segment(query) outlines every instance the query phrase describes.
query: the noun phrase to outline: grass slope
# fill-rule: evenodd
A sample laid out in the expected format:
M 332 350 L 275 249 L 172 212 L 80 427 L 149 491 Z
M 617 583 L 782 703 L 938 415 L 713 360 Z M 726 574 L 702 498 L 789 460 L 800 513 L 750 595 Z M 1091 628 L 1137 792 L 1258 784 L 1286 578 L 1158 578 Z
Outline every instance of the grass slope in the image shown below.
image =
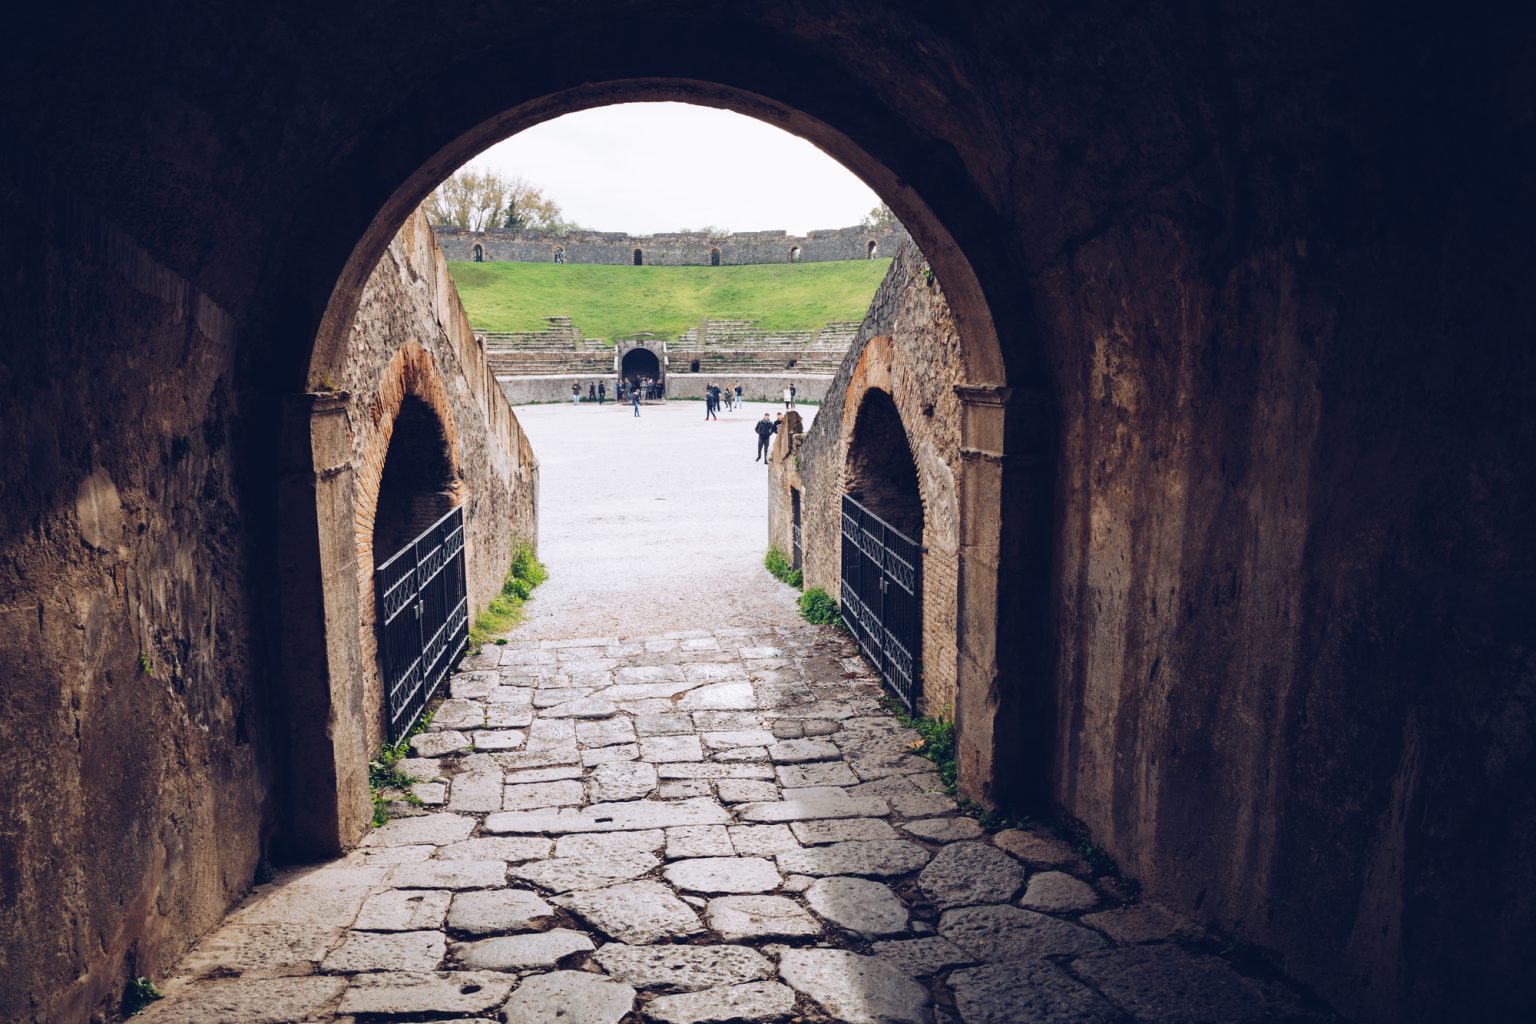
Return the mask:
M 774 330 L 817 329 L 834 320 L 861 320 L 891 260 L 887 259 L 718 267 L 696 267 L 454 262 L 448 265 L 473 327 L 487 332 L 544 330 L 546 316 L 569 316 L 585 336 L 609 340 L 642 332 L 674 336 L 708 318 L 757 320 L 760 328 Z

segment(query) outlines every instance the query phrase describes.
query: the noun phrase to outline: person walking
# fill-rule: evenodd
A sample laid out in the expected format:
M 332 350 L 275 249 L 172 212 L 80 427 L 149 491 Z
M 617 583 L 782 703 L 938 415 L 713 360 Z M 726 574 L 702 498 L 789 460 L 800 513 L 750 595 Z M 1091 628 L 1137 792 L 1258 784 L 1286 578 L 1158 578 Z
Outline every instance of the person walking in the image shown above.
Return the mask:
M 606 384 L 604 381 L 600 381 L 597 386 L 597 395 L 599 407 L 605 403 L 606 395 Z
M 588 402 L 594 402 L 597 400 L 597 393 L 595 384 L 589 382 L 588 389 Z
M 640 394 L 638 388 L 631 386 L 629 390 L 633 411 L 633 415 L 638 418 L 640 415 Z
M 770 421 L 769 414 L 765 412 L 762 419 L 755 424 L 755 431 L 758 439 L 757 448 L 757 455 L 754 460 L 768 463 L 768 456 L 770 440 L 775 432 L 774 424 Z
M 792 399 L 792 389 L 790 385 L 786 384 L 783 389 L 783 395 L 784 405 L 786 410 L 791 407 Z
M 739 382 L 734 385 L 734 408 L 737 412 L 741 409 L 743 400 L 743 387 Z
M 706 421 L 711 420 L 718 420 L 715 411 L 715 392 L 712 387 L 707 387 L 705 392 L 706 410 Z
M 580 387 L 579 383 L 573 383 L 571 386 L 571 400 L 573 404 L 579 404 L 580 400 Z
M 794 408 L 797 396 L 797 387 L 795 384 L 791 383 L 789 387 L 789 406 L 792 410 Z

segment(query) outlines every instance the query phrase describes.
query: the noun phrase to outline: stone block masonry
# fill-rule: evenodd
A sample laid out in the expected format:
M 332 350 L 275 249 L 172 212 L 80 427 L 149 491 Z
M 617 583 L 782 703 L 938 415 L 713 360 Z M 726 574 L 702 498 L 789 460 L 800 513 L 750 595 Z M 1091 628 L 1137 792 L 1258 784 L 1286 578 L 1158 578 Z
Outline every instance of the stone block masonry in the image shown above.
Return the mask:
M 637 250 L 641 266 L 720 266 L 801 262 L 825 262 L 890 256 L 908 236 L 904 228 L 898 227 L 872 231 L 860 226 L 812 231 L 801 237 L 774 230 L 721 234 L 680 233 L 633 236 L 624 233 L 585 231 L 559 235 L 496 228 L 478 232 L 443 226 L 433 227 L 443 251 L 451 261 L 548 263 L 557 262 L 635 266 Z

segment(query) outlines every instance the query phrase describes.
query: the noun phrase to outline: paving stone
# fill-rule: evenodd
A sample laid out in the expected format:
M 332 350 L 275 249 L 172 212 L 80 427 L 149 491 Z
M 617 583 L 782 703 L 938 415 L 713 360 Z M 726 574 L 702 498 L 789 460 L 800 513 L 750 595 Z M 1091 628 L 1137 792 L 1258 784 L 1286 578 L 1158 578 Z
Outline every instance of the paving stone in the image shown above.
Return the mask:
M 1024 871 L 1016 861 L 990 845 L 978 842 L 959 842 L 942 847 L 917 880 L 925 895 L 938 907 L 942 909 L 1012 900 L 1024 880 Z
M 439 759 L 431 758 L 412 758 L 402 758 L 397 764 L 397 769 L 406 776 L 419 782 L 431 782 L 440 780 L 444 777 L 442 773 L 443 764 Z
M 473 838 L 439 848 L 436 855 L 439 860 L 496 860 L 513 863 L 550 856 L 554 841 L 541 837 L 524 837 L 491 837 Z
M 845 930 L 873 937 L 905 933 L 909 914 L 906 906 L 886 885 L 860 878 L 844 877 L 819 878 L 806 889 L 804 895 L 808 906 L 825 920 Z
M 617 717 L 599 721 L 583 721 L 577 723 L 576 736 L 579 743 L 585 747 L 601 747 L 635 742 L 636 736 L 635 728 L 630 720 L 624 717 Z
M 971 907 L 947 911 L 939 918 L 939 934 L 978 959 L 993 962 L 1015 962 L 1021 959 L 1057 955 L 1074 955 L 1087 953 L 1105 946 L 1105 940 L 1097 933 L 1075 924 L 1035 912 L 1003 904 Z
M 484 698 L 488 705 L 508 705 L 515 708 L 528 708 L 531 712 L 532 688 L 526 686 L 498 685 L 491 688 Z M 526 726 L 529 721 L 522 721 L 519 726 Z M 490 707 L 489 711 L 493 716 L 496 710 Z
M 499 664 L 504 667 L 511 666 L 536 665 L 553 665 L 556 661 L 556 655 L 553 650 L 541 649 L 522 650 L 502 649 Z
M 374 971 L 431 971 L 436 969 L 447 952 L 446 938 L 440 930 L 396 932 L 351 932 L 343 944 L 329 954 L 320 964 L 321 971 L 328 973 L 352 973 Z
M 532 811 L 545 808 L 580 805 L 585 802 L 586 794 L 581 782 L 574 780 L 563 780 L 550 782 L 520 784 L 505 786 L 503 807 L 509 811 Z
M 486 710 L 485 705 L 479 700 L 452 697 L 440 703 L 426 731 L 433 732 L 460 730 L 467 730 L 483 726 Z
M 1165 910 L 1150 903 L 1139 903 L 1126 907 L 1120 907 L 1087 915 L 1080 921 L 1103 932 L 1117 942 L 1129 944 L 1165 940 L 1171 938 L 1196 938 L 1201 931 Z
M 766 981 L 719 987 L 703 991 L 658 997 L 646 1006 L 647 1019 L 665 1024 L 723 1024 L 727 1022 L 751 1022 L 777 1020 L 794 1008 L 795 992 L 785 985 Z
M 580 754 L 580 762 L 587 767 L 591 767 L 602 764 L 636 760 L 639 756 L 639 748 L 637 744 L 630 743 L 583 750 Z
M 625 666 L 616 670 L 616 681 L 620 684 L 650 684 L 664 682 L 676 682 L 683 681 L 685 677 L 682 668 L 676 665 L 646 665 L 642 666 Z
M 808 719 L 801 722 L 803 733 L 806 737 L 829 736 L 840 731 L 843 727 L 841 722 L 833 720 L 819 719 Z
M 643 761 L 618 761 L 597 765 L 591 772 L 588 779 L 588 792 L 591 800 L 596 803 L 637 800 L 647 796 L 657 787 L 657 774 L 655 766 Z
M 1025 960 L 1017 963 L 992 964 L 955 971 L 948 979 L 961 1020 L 966 1024 L 1010 1024 L 1022 1020 L 1070 1024 L 1121 1024 L 1125 1018 L 1117 1008 L 1048 961 Z M 1156 1018 L 1162 1020 L 1185 1020 L 1180 1017 Z
M 556 766 L 526 769 L 505 773 L 505 783 L 512 785 L 579 779 L 583 776 L 582 767 L 575 765 Z
M 373 885 L 334 887 L 285 886 L 280 884 L 260 888 L 244 903 L 229 915 L 225 924 L 284 924 L 298 922 L 310 922 L 325 926 L 350 924 L 359 912 L 364 902 L 378 887 Z
M 377 828 L 363 839 L 363 846 L 398 846 L 424 844 L 444 845 L 466 839 L 475 826 L 475 818 L 448 812 L 442 812 L 423 816 L 391 821 Z
M 1238 974 L 1227 962 L 1216 957 L 1193 955 L 1174 945 L 1147 945 L 1097 951 L 1072 962 L 1072 970 L 1111 1000 L 1140 1019 L 1178 1021 L 1182 1024 L 1244 1024 L 1266 1019 L 1269 1001 L 1260 986 Z
M 762 728 L 762 719 L 755 711 L 703 710 L 692 713 L 691 719 L 697 731 L 701 733 L 728 732 L 758 730 Z
M 449 686 L 450 696 L 454 698 L 484 699 L 497 682 L 497 674 L 492 671 L 463 671 L 452 676 Z
M 653 736 L 687 734 L 694 731 L 694 724 L 686 714 L 654 714 L 637 716 L 634 721 L 635 729 L 639 736 Z
M 554 911 L 550 905 L 533 893 L 516 889 L 497 889 L 457 893 L 453 896 L 446 923 L 450 930 L 475 935 L 487 935 L 526 930 L 534 927 L 553 915 Z
M 401 889 L 468 889 L 498 887 L 506 884 L 507 865 L 501 861 L 455 860 L 438 860 L 398 865 L 390 871 L 389 884 Z
M 711 929 L 728 941 L 811 936 L 820 934 L 820 929 L 814 918 L 793 901 L 782 896 L 766 895 L 739 895 L 719 897 L 710 900 L 706 910 L 706 918 Z
M 712 792 L 710 783 L 704 780 L 672 780 L 660 783 L 657 793 L 658 797 L 663 800 L 676 800 L 711 796 Z
M 949 966 L 976 962 L 976 958 L 942 937 L 929 936 L 921 938 L 883 941 L 874 943 L 872 947 L 874 954 L 884 961 L 898 967 L 907 977 L 928 977 Z
M 411 794 L 425 807 L 439 807 L 446 803 L 447 791 L 447 784 L 439 782 L 431 783 L 416 783 L 411 785 L 410 790 Z
M 674 680 L 646 683 L 617 683 L 598 691 L 594 696 L 612 702 L 629 711 L 649 702 L 659 700 L 665 702 L 656 709 L 663 711 L 671 708 L 670 699 L 693 688 L 696 684 L 683 680 Z
M 551 708 L 588 697 L 594 692 L 594 688 L 589 686 L 546 686 L 541 684 L 533 693 L 531 702 L 533 707 L 544 713 Z M 546 725 L 550 725 L 570 716 L 540 714 L 538 720 Z
M 576 638 L 550 639 L 539 641 L 539 649 L 546 649 L 567 650 L 577 648 L 601 648 L 618 643 L 619 639 L 612 637 L 595 637 L 591 638 Z
M 560 838 L 555 845 L 555 855 L 561 857 L 612 857 L 642 853 L 658 853 L 665 842 L 665 833 L 658 829 L 609 833 L 572 834 Z
M 713 637 L 700 637 L 684 639 L 681 644 L 681 649 L 686 650 L 718 650 L 720 646 L 717 640 Z
M 758 706 L 756 694 L 750 681 L 714 683 L 697 687 L 684 695 L 674 704 L 679 711 L 718 710 L 742 710 L 753 709 Z M 701 666 L 687 666 L 695 669 Z
M 781 764 L 838 760 L 843 754 L 836 745 L 828 740 L 816 738 L 801 739 L 783 740 L 776 742 L 769 747 L 769 755 L 776 764 Z
M 449 730 L 440 732 L 424 732 L 411 739 L 410 748 L 417 757 L 435 758 L 455 753 L 470 751 L 473 743 L 467 735 L 456 730 Z
M 739 648 L 741 658 L 751 660 L 782 657 L 783 653 L 781 648 L 770 646 L 751 646 Z
M 370 1015 L 455 1014 L 477 1015 L 493 1011 L 504 1003 L 512 987 L 512 978 L 493 972 L 450 971 L 446 972 L 395 972 L 362 976 L 354 979 L 342 998 L 339 1010 L 342 1014 Z M 311 1018 L 295 1016 L 284 1019 L 291 1021 Z M 244 1024 L 247 1018 L 236 1018 Z M 330 1019 L 324 1015 L 314 1019 Z
M 1090 885 L 1068 874 L 1058 871 L 1049 871 L 1032 876 L 1018 905 L 1027 909 L 1051 913 L 1068 913 L 1090 909 L 1098 905 L 1100 901 L 1098 895 Z
M 756 729 L 701 733 L 700 738 L 705 748 L 711 751 L 721 751 L 744 747 L 765 747 L 774 742 L 774 735 L 764 730 Z
M 533 710 L 531 704 L 531 688 L 498 687 L 486 701 L 483 729 L 492 731 L 525 730 L 530 726 L 533 719 Z
M 666 830 L 666 857 L 670 860 L 705 857 L 731 857 L 736 853 L 726 827 L 722 825 L 705 826 L 686 826 Z
M 808 997 L 842 1024 L 929 1024 L 932 1020 L 928 990 L 902 974 L 898 969 L 875 958 L 835 949 L 789 949 L 780 958 L 779 973 L 785 982 Z
M 805 736 L 805 731 L 803 723 L 797 720 L 784 718 L 775 720 L 772 724 L 771 731 L 774 737 L 778 739 L 797 739 Z
M 796 874 L 787 874 L 781 887 L 784 892 L 802 893 L 812 885 L 816 879 L 811 876 Z
M 314 976 L 269 978 L 264 977 L 205 981 L 173 994 L 151 1005 L 139 1018 L 148 1024 L 206 1024 L 217 1021 L 237 1021 L 241 1024 L 279 1024 L 316 1019 L 331 1019 L 331 1009 L 346 989 L 348 983 L 343 978 Z
M 722 802 L 731 804 L 753 802 L 776 802 L 780 794 L 776 783 L 759 780 L 730 779 L 720 779 L 715 784 L 716 793 Z
M 599 949 L 594 958 L 604 971 L 618 980 L 638 988 L 690 992 L 743 983 L 773 977 L 774 965 L 758 952 L 747 947 L 732 945 L 691 946 L 678 945 L 633 946 L 611 942 Z
M 567 701 L 545 709 L 539 713 L 545 718 L 604 719 L 616 715 L 619 709 L 613 702 L 595 697 L 589 697 Z
M 694 735 L 644 737 L 639 740 L 640 758 L 645 761 L 657 762 L 702 761 L 704 756 L 699 736 Z
M 630 986 L 583 971 L 558 971 L 525 979 L 513 993 L 503 1012 L 505 1024 L 548 1024 L 554 1020 L 562 1024 L 617 1024 L 632 1008 L 636 993 Z
M 483 823 L 486 831 L 542 834 L 564 834 L 578 832 L 630 831 L 686 825 L 723 824 L 729 821 L 729 814 L 711 799 L 678 801 L 640 801 L 601 803 L 577 810 L 517 812 L 504 812 L 488 815 Z
M 176 975 L 183 978 L 229 977 L 234 975 L 272 977 L 313 973 L 320 962 L 347 937 L 347 931 L 336 922 L 302 920 L 277 923 L 255 923 L 227 924 L 206 937 L 176 965 Z
M 848 818 L 827 820 L 794 822 L 789 826 L 799 842 L 809 846 L 852 841 L 898 840 L 903 837 L 885 821 L 878 818 Z
M 896 795 L 886 798 L 893 813 L 910 818 L 949 814 L 957 810 L 958 806 L 954 799 L 943 793 L 917 793 Z
M 553 902 L 572 911 L 594 927 L 620 941 L 633 944 L 654 942 L 664 938 L 679 938 L 697 934 L 703 930 L 697 914 L 665 885 L 654 881 L 636 881 L 599 889 L 572 893 L 554 898 Z
M 420 844 L 396 847 L 360 847 L 350 852 L 343 859 L 343 863 L 364 866 L 373 866 L 406 863 L 430 859 L 439 848 Z M 489 857 L 485 859 L 497 859 Z
M 472 812 L 484 812 L 500 810 L 502 806 L 503 775 L 499 770 L 488 771 L 462 772 L 451 779 L 449 806 L 450 810 Z
M 353 924 L 354 929 L 374 931 L 413 931 L 438 929 L 442 927 L 453 893 L 445 890 L 392 890 L 370 896 Z
M 775 770 L 779 783 L 787 788 L 822 787 L 835 787 L 855 785 L 860 781 L 848 767 L 839 760 L 819 763 L 798 765 L 794 764 L 780 766 Z
M 928 851 L 914 843 L 902 840 L 879 840 L 846 842 L 823 846 L 808 847 L 777 856 L 780 871 L 816 876 L 843 875 L 894 877 L 917 871 L 930 861 Z
M 773 803 L 748 804 L 738 807 L 737 812 L 744 821 L 784 822 L 834 818 L 879 817 L 888 813 L 888 806 L 883 798 L 855 798 L 836 788 L 806 788 L 793 791 L 785 800 Z
M 977 839 L 984 835 L 984 831 L 976 821 L 966 817 L 952 816 L 950 817 L 921 819 L 905 822 L 901 826 L 902 830 L 924 839 L 937 842 L 954 842 Z
M 507 728 L 507 729 L 476 730 L 471 734 L 474 747 L 477 751 L 498 752 L 515 750 L 523 746 L 526 740 L 526 732 L 518 729 Z
M 993 837 L 993 844 L 1032 865 L 1051 867 L 1072 864 L 1077 860 L 1077 854 L 1069 844 L 1057 838 L 1017 829 L 1011 829 L 996 833 Z
M 592 951 L 595 947 L 591 939 L 583 933 L 569 929 L 557 928 L 549 931 L 497 937 L 454 945 L 454 955 L 458 962 L 469 969 L 506 971 L 555 966 L 561 960 L 576 953 Z
M 648 873 L 661 863 L 654 855 L 647 853 L 627 853 L 597 857 L 557 857 L 546 860 L 525 863 L 512 868 L 512 876 L 553 892 L 568 892 L 574 890 L 599 888 L 616 882 L 632 880 Z
M 775 777 L 772 768 L 766 764 L 739 764 L 675 762 L 657 765 L 658 776 L 662 779 L 726 779 L 771 780 Z
M 728 831 L 731 845 L 735 853 L 744 856 L 772 856 L 798 849 L 800 845 L 786 824 L 750 826 L 730 826 Z
M 666 880 L 680 890 L 701 893 L 714 893 L 736 894 L 768 892 L 778 887 L 781 881 L 780 874 L 771 861 L 754 857 L 706 857 L 671 862 L 662 872 Z

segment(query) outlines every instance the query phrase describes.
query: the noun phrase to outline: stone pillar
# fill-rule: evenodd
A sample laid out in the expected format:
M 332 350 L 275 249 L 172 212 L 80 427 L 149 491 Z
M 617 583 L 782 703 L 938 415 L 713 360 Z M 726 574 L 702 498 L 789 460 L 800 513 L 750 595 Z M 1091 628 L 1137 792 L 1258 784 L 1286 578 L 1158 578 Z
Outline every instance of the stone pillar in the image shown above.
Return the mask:
M 1042 393 L 992 385 L 955 387 L 962 404 L 958 610 L 959 633 L 956 711 L 957 751 L 960 795 L 991 807 L 1037 804 L 1044 796 L 1053 716 L 1049 694 L 1049 654 L 1046 615 L 1049 590 L 1051 499 L 1048 402 Z

